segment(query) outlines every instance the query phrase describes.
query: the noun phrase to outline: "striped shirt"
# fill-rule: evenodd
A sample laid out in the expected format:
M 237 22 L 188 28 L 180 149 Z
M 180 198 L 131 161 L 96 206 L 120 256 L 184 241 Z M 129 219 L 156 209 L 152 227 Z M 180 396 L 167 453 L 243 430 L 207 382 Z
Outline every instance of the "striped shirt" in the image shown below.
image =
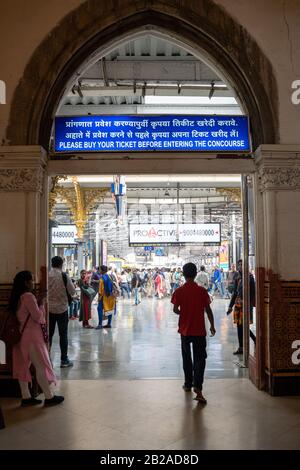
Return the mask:
M 65 285 L 63 280 L 62 273 L 61 269 L 56 268 L 52 268 L 50 271 L 48 281 L 48 290 L 49 308 L 49 312 L 56 314 L 62 314 L 68 310 L 68 299 Z M 74 297 L 76 293 L 75 288 L 71 280 L 67 274 L 67 289 L 70 296 Z

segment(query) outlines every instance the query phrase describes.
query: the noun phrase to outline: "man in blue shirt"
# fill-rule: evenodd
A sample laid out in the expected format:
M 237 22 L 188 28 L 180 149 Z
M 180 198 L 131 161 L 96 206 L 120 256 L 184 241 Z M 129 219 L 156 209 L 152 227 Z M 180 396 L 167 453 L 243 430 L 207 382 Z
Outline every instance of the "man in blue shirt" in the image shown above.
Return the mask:
M 211 292 L 212 296 L 214 292 L 217 288 L 222 298 L 224 297 L 224 293 L 222 289 L 222 275 L 221 271 L 218 266 L 216 266 L 214 271 L 213 278 L 213 282 L 211 290 L 210 294 Z

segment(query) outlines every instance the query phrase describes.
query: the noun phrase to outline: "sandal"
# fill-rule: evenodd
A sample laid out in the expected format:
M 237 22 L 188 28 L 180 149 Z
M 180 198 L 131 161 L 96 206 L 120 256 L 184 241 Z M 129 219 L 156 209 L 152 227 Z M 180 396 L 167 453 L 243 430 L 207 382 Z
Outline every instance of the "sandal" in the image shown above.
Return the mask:
M 193 399 L 199 402 L 200 403 L 207 404 L 207 400 L 201 395 L 201 396 L 198 395 Z
M 196 397 L 193 399 L 201 403 L 206 404 L 207 402 L 207 400 L 203 397 L 202 392 L 202 391 L 196 388 L 194 388 L 194 392 L 196 393 Z

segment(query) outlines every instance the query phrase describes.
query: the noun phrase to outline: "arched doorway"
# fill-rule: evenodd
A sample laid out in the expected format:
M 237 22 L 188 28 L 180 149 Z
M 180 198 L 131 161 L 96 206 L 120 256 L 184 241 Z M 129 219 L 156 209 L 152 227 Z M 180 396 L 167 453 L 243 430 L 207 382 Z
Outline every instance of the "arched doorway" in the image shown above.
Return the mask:
M 167 113 L 182 114 L 182 110 L 187 111 L 186 107 L 179 108 L 178 88 L 183 95 L 183 101 L 188 101 L 188 92 L 193 94 L 189 97 L 196 102 L 199 97 L 192 87 L 201 86 L 204 95 L 210 93 L 212 88 L 211 84 L 217 82 L 214 86 L 219 87 L 217 93 L 220 100 L 219 108 L 209 109 L 210 113 L 217 115 L 229 113 L 228 109 L 221 106 L 221 99 L 232 99 L 237 104 L 232 104 L 231 112 L 236 113 L 241 111 L 237 103 L 231 96 L 232 90 L 228 88 L 224 82 L 219 83 L 221 77 L 214 75 L 212 69 L 207 66 L 184 47 L 165 35 L 150 30 L 127 36 L 106 49 L 94 54 L 93 58 L 88 58 L 78 71 L 75 78 L 69 83 L 59 105 L 56 116 L 79 116 L 119 114 L 124 115 L 132 113 L 138 117 L 141 112 L 145 115 L 151 113 L 161 115 L 167 111 L 162 108 L 147 108 L 146 98 L 156 97 L 162 99 L 159 92 L 166 92 L 165 87 L 170 86 L 167 90 L 171 101 L 177 102 L 177 112 L 169 105 Z M 126 152 L 120 150 L 113 155 L 106 158 L 104 154 L 100 152 L 96 155 L 96 160 L 102 160 L 99 168 L 94 157 L 85 156 L 81 166 L 81 171 L 97 176 L 97 172 L 109 174 L 111 166 L 111 159 L 114 159 L 120 173 L 120 159 Z M 157 170 L 152 172 L 158 174 L 162 159 L 168 160 L 165 171 L 172 174 L 176 169 L 176 164 L 170 167 L 170 161 L 181 160 L 180 155 L 160 155 L 158 159 L 154 152 L 144 156 L 148 164 L 141 169 L 141 173 L 149 170 L 149 159 L 157 160 Z M 75 269 L 71 266 L 71 271 L 75 279 L 84 266 L 81 253 L 81 247 L 84 242 L 80 235 L 79 250 L 76 254 Z M 54 160 L 49 165 L 50 174 L 58 174 L 63 170 L 59 167 L 61 163 L 59 155 L 54 153 L 51 144 L 50 153 Z M 136 161 L 141 160 L 140 164 L 145 165 L 140 156 L 129 155 L 125 163 L 128 171 L 130 166 L 136 170 Z M 127 99 L 126 104 L 120 105 L 120 101 L 125 102 L 123 94 L 130 100 L 134 99 L 135 106 L 141 110 L 128 110 Z M 202 107 L 190 104 L 189 112 L 200 115 Z M 201 68 L 201 79 L 191 80 L 191 76 L 196 76 L 196 68 Z M 193 160 L 194 172 L 203 173 L 204 167 L 200 169 Z M 68 170 L 80 174 L 80 169 L 75 170 L 74 160 Z M 114 252 L 113 244 L 110 237 L 109 248 L 111 256 Z M 79 159 L 79 153 L 75 151 L 72 156 L 73 160 Z M 153 306 L 148 304 L 147 312 L 151 314 Z M 58 213 L 54 221 L 58 224 L 61 217 Z M 148 366 L 136 372 L 140 374 L 147 368 L 151 374 Z M 61 188 L 60 194 L 71 189 Z M 120 258 L 120 249 L 118 249 L 115 257 Z M 225 307 L 220 305 L 219 316 Z M 168 70 L 172 70 L 172 76 L 164 80 L 170 74 Z M 158 318 L 167 312 L 160 311 Z M 86 231 L 85 236 L 91 240 L 90 235 Z M 184 83 L 180 76 L 185 78 L 188 83 Z M 184 160 L 184 165 L 189 155 L 185 155 Z M 126 375 L 124 365 L 121 372 Z M 55 251 L 62 248 L 55 245 Z M 146 340 L 145 347 L 151 346 Z M 139 92 L 144 92 L 145 96 L 140 96 Z M 224 365 L 219 369 L 224 373 Z M 200 182 L 201 177 L 195 175 L 194 180 L 198 177 Z M 86 184 L 83 177 L 80 182 Z M 130 205 L 130 196 L 126 201 Z M 78 330 L 73 330 L 73 334 L 77 334 Z M 117 106 L 116 97 L 120 98 Z M 186 167 L 181 171 L 186 174 Z M 132 313 L 126 310 L 125 315 Z M 235 367 L 234 374 L 239 372 Z M 182 177 L 178 175 L 178 183 Z M 193 69 L 190 74 L 187 69 Z M 104 95 L 104 100 L 98 98 Z M 106 243 L 109 239 L 104 236 Z M 156 87 L 152 94 L 152 87 Z M 220 96 L 221 92 L 227 96 Z M 130 179 L 126 175 L 126 182 Z M 122 233 L 126 233 L 125 226 Z M 74 350 L 73 355 L 78 356 Z M 137 77 L 143 77 L 142 81 Z M 93 322 L 96 320 L 93 314 Z M 215 171 L 220 172 L 220 168 Z M 100 229 L 98 233 L 100 239 Z M 85 252 L 90 252 L 85 248 Z M 181 183 L 182 190 L 184 185 Z
M 47 150 L 51 133 L 54 114 L 65 89 L 87 58 L 99 52 L 103 54 L 113 44 L 131 35 L 139 35 L 146 31 L 155 31 L 157 35 L 167 36 L 184 45 L 196 55 L 203 55 L 212 66 L 218 68 L 224 77 L 236 91 L 239 98 L 250 118 L 254 150 L 262 143 L 274 143 L 278 142 L 277 129 L 276 85 L 270 63 L 250 36 L 222 9 L 209 0 L 204 0 L 192 8 L 189 4 L 184 8 L 170 6 L 168 2 L 127 2 L 126 14 L 115 11 L 113 1 L 104 6 L 96 2 L 85 3 L 65 18 L 53 33 L 57 39 L 54 43 L 51 37 L 45 40 L 34 54 L 24 73 L 24 78 L 15 93 L 12 106 L 10 122 L 7 132 L 7 139 L 14 145 L 41 145 Z M 254 171 L 254 166 L 240 161 L 240 172 Z M 38 75 L 36 71 L 36 63 L 42 64 Z M 184 162 L 179 162 L 177 168 L 182 170 Z M 216 168 L 219 164 L 214 160 L 211 167 Z M 113 160 L 112 165 L 119 167 L 120 163 Z M 163 172 L 168 172 L 170 167 L 167 163 Z M 47 63 L 41 61 L 45 57 L 49 58 Z M 93 22 L 89 17 L 93 10 Z M 194 162 L 190 161 L 189 166 L 193 168 Z M 225 172 L 224 163 L 220 172 Z M 156 171 L 154 166 L 150 171 Z

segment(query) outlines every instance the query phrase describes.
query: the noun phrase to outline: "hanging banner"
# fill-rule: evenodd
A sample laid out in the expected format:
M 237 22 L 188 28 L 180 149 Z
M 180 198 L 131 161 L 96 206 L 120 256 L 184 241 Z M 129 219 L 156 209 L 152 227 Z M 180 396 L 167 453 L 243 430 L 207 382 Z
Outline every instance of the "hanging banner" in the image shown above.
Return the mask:
M 222 268 L 226 271 L 228 271 L 229 267 L 229 252 L 228 241 L 223 241 L 219 249 L 219 262 L 220 268 Z
M 97 116 L 55 117 L 55 152 L 118 152 L 123 151 L 128 152 L 161 151 L 191 152 L 230 152 L 249 153 L 251 149 L 249 134 L 249 122 L 247 116 L 186 115 L 142 116 Z
M 148 244 L 152 246 L 165 245 L 192 244 L 194 243 L 208 245 L 216 245 L 220 244 L 221 237 L 220 224 L 217 223 L 213 224 L 178 224 L 178 232 L 177 229 L 177 224 L 129 224 L 129 245 L 132 246 L 146 245 Z

